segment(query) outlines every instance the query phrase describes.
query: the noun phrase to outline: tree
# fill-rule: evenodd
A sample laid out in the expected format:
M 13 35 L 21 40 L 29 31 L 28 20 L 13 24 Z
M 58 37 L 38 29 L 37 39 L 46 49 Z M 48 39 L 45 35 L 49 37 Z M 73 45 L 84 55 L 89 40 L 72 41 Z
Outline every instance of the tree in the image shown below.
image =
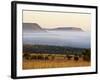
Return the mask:
M 92 60 L 91 59 L 91 53 L 90 49 L 86 49 L 83 53 L 83 60 L 88 61 Z
M 31 56 L 29 55 L 31 54 L 25 53 L 24 52 L 23 57 L 24 59 L 29 60 Z
M 74 56 L 74 60 L 77 61 L 79 60 L 79 57 L 78 56 Z
M 65 56 L 68 58 L 66 59 L 71 60 L 72 56 L 68 55 Z

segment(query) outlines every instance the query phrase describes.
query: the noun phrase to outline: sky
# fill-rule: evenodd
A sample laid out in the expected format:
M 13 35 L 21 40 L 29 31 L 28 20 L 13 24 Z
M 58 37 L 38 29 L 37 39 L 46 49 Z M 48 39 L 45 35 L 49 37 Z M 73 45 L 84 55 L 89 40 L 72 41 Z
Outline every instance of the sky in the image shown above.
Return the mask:
M 49 28 L 64 27 L 75 27 L 83 29 L 85 31 L 91 31 L 91 14 L 87 14 L 81 13 L 82 14 L 78 13 L 66 12 L 48 12 L 44 11 L 46 12 L 42 11 L 30 11 L 26 10 L 24 11 L 23 12 L 23 22 L 26 23 L 37 23 L 43 28 Z

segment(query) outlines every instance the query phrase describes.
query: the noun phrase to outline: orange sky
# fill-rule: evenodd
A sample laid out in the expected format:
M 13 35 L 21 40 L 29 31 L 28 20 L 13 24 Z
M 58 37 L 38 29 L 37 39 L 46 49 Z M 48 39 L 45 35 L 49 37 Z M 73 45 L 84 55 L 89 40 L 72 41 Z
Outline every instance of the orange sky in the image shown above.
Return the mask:
M 91 14 L 86 14 L 72 13 L 66 13 L 68 12 L 64 13 L 52 12 L 47 12 L 33 11 L 23 11 L 23 22 L 30 23 L 38 23 L 41 27 L 46 28 L 62 27 L 77 27 L 82 29 L 86 31 L 90 31 L 91 23 Z

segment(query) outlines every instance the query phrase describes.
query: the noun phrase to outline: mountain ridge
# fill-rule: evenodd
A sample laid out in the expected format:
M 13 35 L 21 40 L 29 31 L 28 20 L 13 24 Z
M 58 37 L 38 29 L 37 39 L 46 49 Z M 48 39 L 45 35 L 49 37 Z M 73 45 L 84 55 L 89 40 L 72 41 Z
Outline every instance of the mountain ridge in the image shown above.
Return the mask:
M 43 28 L 46 30 L 55 30 L 62 31 L 71 30 L 80 31 L 84 31 L 80 28 L 72 27 L 59 27 L 57 28 L 47 29 Z
M 69 31 L 67 30 L 76 31 L 84 31 L 80 28 L 74 27 L 59 27 L 50 29 L 46 28 L 42 28 L 39 24 L 35 23 L 23 23 L 23 30 L 26 31 L 34 31 L 32 32 L 37 31 L 47 32 L 46 31 L 46 30 L 50 30 L 63 31 Z
M 36 23 L 23 23 L 23 31 L 31 32 L 31 31 L 35 32 L 33 31 L 44 31 L 46 30 L 42 29 L 40 25 Z

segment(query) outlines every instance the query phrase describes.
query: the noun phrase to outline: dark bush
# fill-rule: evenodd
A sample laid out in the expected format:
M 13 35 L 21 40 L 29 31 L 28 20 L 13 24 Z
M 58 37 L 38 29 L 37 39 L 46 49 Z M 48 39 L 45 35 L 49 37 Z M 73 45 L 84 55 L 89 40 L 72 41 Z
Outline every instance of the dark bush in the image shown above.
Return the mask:
M 92 60 L 91 59 L 91 53 L 90 49 L 86 49 L 83 53 L 83 60 L 88 61 Z
M 24 59 L 29 60 L 31 56 L 29 55 L 31 54 L 25 53 L 24 52 L 23 57 Z
M 77 61 L 79 60 L 79 57 L 78 56 L 74 56 L 74 60 Z
M 68 55 L 66 56 L 68 60 L 71 60 L 72 56 Z

